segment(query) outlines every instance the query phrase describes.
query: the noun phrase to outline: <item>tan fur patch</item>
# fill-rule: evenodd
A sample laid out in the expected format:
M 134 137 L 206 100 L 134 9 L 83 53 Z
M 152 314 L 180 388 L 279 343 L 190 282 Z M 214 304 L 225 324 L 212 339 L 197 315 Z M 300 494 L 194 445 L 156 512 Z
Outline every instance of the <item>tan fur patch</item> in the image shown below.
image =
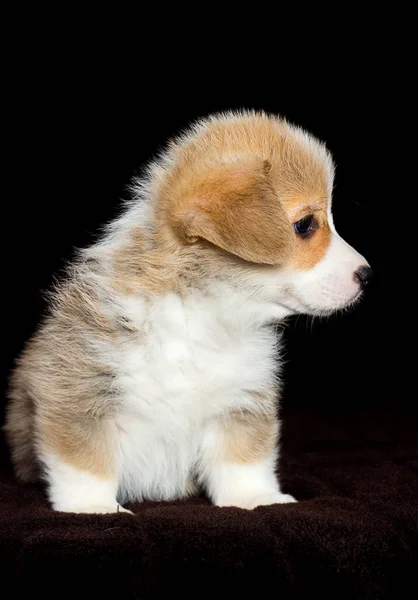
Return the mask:
M 301 239 L 297 240 L 296 248 L 293 260 L 292 259 L 291 264 L 295 269 L 306 270 L 313 268 L 324 256 L 329 246 L 331 238 L 331 233 L 327 224 L 323 224 L 320 229 L 315 232 L 311 238 L 305 240 Z
M 318 228 L 313 232 L 311 236 L 305 239 L 295 235 L 296 241 L 293 254 L 290 265 L 296 269 L 301 270 L 308 270 L 314 267 L 324 256 L 329 246 L 331 239 L 331 232 L 328 224 L 327 215 L 327 205 L 329 201 L 326 197 L 313 200 L 309 198 L 298 197 L 290 199 L 287 199 L 284 204 L 289 219 L 293 224 L 307 215 L 314 215 Z
M 269 178 L 270 166 L 267 161 L 244 160 L 229 164 L 223 164 L 208 171 L 202 171 L 185 181 L 183 190 L 177 190 L 177 195 L 173 200 L 171 213 L 173 225 L 188 242 L 195 242 L 198 238 L 202 238 L 227 251 L 251 262 L 277 265 L 285 263 L 292 254 L 293 232 L 282 206 L 277 200 Z
M 7 411 L 5 432 L 12 449 L 12 457 L 18 477 L 26 481 L 34 480 L 38 475 L 35 448 L 55 454 L 70 465 L 87 470 L 100 477 L 110 477 L 114 469 L 115 432 L 109 419 L 113 415 L 117 400 L 113 386 L 113 373 L 111 368 L 92 355 L 89 344 L 100 344 L 103 339 L 116 339 L 117 329 L 110 319 L 101 309 L 93 282 L 83 278 L 82 270 L 69 282 L 63 284 L 52 315 L 47 319 L 42 328 L 27 345 L 10 380 L 8 395 L 11 401 Z
M 115 424 L 108 420 L 101 420 L 87 419 L 82 422 L 66 418 L 62 424 L 55 419 L 42 419 L 42 423 L 39 429 L 42 440 L 40 447 L 43 451 L 58 456 L 63 462 L 81 470 L 85 470 L 98 477 L 105 479 L 112 479 L 116 473 L 115 469 L 117 453 L 117 433 Z
M 237 463 L 254 463 L 259 461 L 273 452 L 277 444 L 278 432 L 278 423 L 276 418 L 272 416 L 258 415 L 250 413 L 244 412 L 242 413 L 234 413 L 225 418 L 222 422 L 225 433 L 225 441 L 220 456 L 223 461 Z

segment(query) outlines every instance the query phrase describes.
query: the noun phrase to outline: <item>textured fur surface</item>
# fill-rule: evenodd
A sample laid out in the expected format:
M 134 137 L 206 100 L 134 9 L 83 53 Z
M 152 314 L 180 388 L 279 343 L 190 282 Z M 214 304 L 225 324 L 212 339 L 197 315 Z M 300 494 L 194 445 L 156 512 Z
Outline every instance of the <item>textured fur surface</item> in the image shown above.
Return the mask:
M 332 222 L 331 199 L 334 171 L 331 156 L 319 141 L 277 117 L 254 113 L 217 115 L 198 123 L 172 144 L 135 185 L 132 199 L 95 245 L 83 251 L 52 295 L 50 313 L 26 346 L 11 376 L 6 431 L 17 476 L 26 481 L 42 476 L 46 479 L 53 508 L 71 512 L 111 512 L 119 509 L 117 502 L 142 498 L 169 499 L 184 497 L 203 487 L 215 504 L 247 507 L 295 500 L 281 492 L 276 471 L 279 429 L 277 415 L 280 343 L 276 324 L 293 313 L 329 314 L 356 301 L 362 293 L 356 273 L 367 261 L 339 237 Z M 311 218 L 309 231 L 300 233 L 294 224 Z

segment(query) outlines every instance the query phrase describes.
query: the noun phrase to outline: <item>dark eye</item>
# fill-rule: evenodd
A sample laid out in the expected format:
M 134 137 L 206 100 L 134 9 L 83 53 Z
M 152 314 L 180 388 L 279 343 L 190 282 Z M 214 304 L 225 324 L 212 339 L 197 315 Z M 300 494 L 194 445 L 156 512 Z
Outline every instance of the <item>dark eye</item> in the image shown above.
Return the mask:
M 307 215 L 295 223 L 294 222 L 294 227 L 295 231 L 299 236 L 303 237 L 307 237 L 314 231 L 319 227 L 313 215 Z

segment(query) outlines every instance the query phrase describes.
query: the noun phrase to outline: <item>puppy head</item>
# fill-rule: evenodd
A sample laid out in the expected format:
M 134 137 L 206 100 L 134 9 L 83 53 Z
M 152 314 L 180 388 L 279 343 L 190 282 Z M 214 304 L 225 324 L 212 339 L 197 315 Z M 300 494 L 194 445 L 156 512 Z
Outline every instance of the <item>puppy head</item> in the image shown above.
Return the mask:
M 221 250 L 242 261 L 242 270 L 253 283 L 258 283 L 262 297 L 281 306 L 285 313 L 328 314 L 345 307 L 358 299 L 371 272 L 365 259 L 340 238 L 333 224 L 331 203 L 334 169 L 331 157 L 324 146 L 315 138 L 277 118 L 264 115 L 246 114 L 211 119 L 172 148 L 170 176 L 164 180 L 170 224 L 185 244 L 203 245 L 204 252 L 215 253 Z M 227 276 L 224 260 L 219 265 L 219 273 Z

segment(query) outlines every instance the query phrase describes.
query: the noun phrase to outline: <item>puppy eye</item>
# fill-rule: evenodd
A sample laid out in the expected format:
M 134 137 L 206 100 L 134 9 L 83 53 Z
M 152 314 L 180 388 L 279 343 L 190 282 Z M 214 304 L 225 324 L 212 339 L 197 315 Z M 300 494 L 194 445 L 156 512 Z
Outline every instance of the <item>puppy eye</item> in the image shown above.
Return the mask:
M 314 231 L 319 227 L 313 215 L 307 215 L 295 223 L 294 222 L 294 227 L 295 231 L 299 236 L 304 237 L 308 237 Z

